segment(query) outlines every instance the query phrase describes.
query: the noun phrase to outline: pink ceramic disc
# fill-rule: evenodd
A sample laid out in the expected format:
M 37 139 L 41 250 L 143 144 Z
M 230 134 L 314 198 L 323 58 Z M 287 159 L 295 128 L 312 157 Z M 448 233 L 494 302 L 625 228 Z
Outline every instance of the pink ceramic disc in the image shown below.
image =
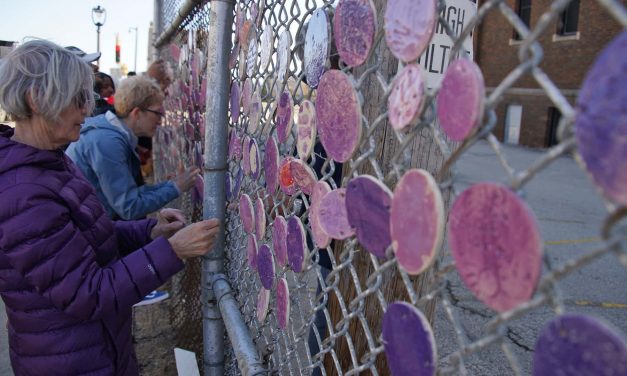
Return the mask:
M 276 115 L 277 133 L 279 142 L 283 143 L 286 142 L 291 132 L 293 121 L 293 109 L 294 105 L 292 97 L 289 91 L 285 91 L 280 95 Z
M 274 195 L 279 185 L 278 173 L 279 165 L 279 153 L 274 136 L 270 135 L 268 138 L 265 149 L 264 168 L 267 192 Z
M 392 89 L 388 99 L 389 117 L 390 123 L 394 129 L 399 130 L 403 129 L 418 117 L 422 104 L 424 85 L 425 81 L 423 71 L 421 66 L 417 64 L 407 64 L 395 78 L 392 84 Z
M 395 57 L 404 62 L 410 62 L 416 60 L 428 45 L 431 39 L 437 24 L 438 17 L 436 0 L 389 0 L 386 9 L 384 19 L 385 38 L 388 46 Z
M 375 8 L 371 0 L 341 0 L 337 6 L 333 20 L 334 24 L 334 34 L 335 42 L 340 57 L 347 66 L 354 67 L 358 66 L 364 63 L 368 57 L 372 48 L 376 31 L 376 25 Z
M 270 249 L 267 245 L 263 244 L 259 248 L 257 256 L 257 268 L 262 286 L 269 290 L 273 287 L 275 276 L 275 266 L 274 259 L 272 253 Z
M 298 187 L 297 186 L 292 175 L 290 163 L 294 158 L 289 156 L 284 158 L 281 162 L 279 166 L 279 184 L 282 192 L 290 196 L 296 193 Z
M 249 125 L 248 129 L 250 133 L 254 133 L 257 129 L 259 125 L 261 116 L 262 107 L 261 96 L 260 98 L 259 88 L 256 88 L 252 96 L 250 104 L 249 115 Z
M 439 91 L 437 101 L 437 113 L 440 125 L 446 134 L 454 141 L 460 141 L 466 138 L 479 124 L 483 109 L 483 101 L 485 93 L 485 87 L 483 77 L 479 68 L 474 62 L 468 59 L 462 58 L 454 61 L 448 66 Z
M 259 177 L 260 173 L 260 162 L 261 164 L 259 150 L 256 139 L 251 139 L 249 144 L 250 172 L 251 177 L 255 180 Z
M 319 213 L 320 203 L 322 199 L 327 193 L 331 192 L 330 186 L 324 181 L 319 181 L 314 187 L 310 200 L 310 206 L 309 208 L 310 212 L 309 216 L 314 244 L 319 248 L 325 248 L 329 246 L 331 239 L 327 233 L 322 228 L 320 222 Z
M 332 238 L 340 240 L 345 239 L 356 234 L 348 221 L 346 207 L 345 203 L 346 199 L 346 188 L 339 188 L 328 193 L 321 199 L 318 215 L 322 229 Z
M 325 9 L 317 9 L 310 18 L 305 38 L 304 53 L 304 68 L 307 80 L 307 84 L 311 87 L 317 87 L 320 81 L 320 78 L 324 72 L 327 58 L 329 51 L 329 26 Z
M 301 220 L 296 216 L 292 216 L 287 222 L 287 236 L 286 241 L 288 261 L 293 271 L 299 273 L 303 271 L 305 264 L 305 257 L 307 249 L 306 243 L 305 232 Z
M 247 72 L 248 77 L 252 77 L 256 70 L 258 50 L 257 41 L 257 31 L 255 26 L 253 25 L 250 29 L 248 36 L 248 47 L 246 60 Z
M 258 253 L 257 240 L 255 235 L 251 233 L 252 234 L 248 234 L 247 247 L 247 258 L 249 267 L 256 270 L 257 266 L 257 255 Z
M 250 198 L 247 194 L 242 194 L 240 198 L 239 205 L 239 212 L 241 221 L 245 232 L 251 234 L 255 231 L 255 219 L 253 206 L 252 202 Z
M 284 83 L 286 78 L 288 69 L 290 62 L 290 49 L 292 41 L 291 35 L 288 30 L 284 30 L 279 37 L 279 42 L 277 50 L 277 59 L 278 63 L 277 74 L 278 80 L 277 84 L 280 86 Z
M 231 85 L 230 98 L 231 118 L 231 122 L 234 124 L 239 121 L 240 111 L 240 89 L 238 83 L 234 81 Z
M 318 88 L 316 104 L 317 127 L 321 142 L 329 157 L 338 162 L 344 162 L 348 161 L 358 146 L 361 136 L 361 110 L 356 93 L 347 75 L 338 70 L 330 70 L 324 73 Z
M 392 198 L 392 192 L 382 183 L 371 176 L 367 175 L 363 175 L 352 179 L 348 184 L 346 190 L 346 201 L 345 205 L 347 213 L 347 218 L 350 225 L 354 229 L 359 241 L 366 250 L 371 253 L 380 258 L 384 258 L 387 247 L 391 244 L 390 229 L 390 209 Z
M 243 51 L 248 51 L 249 33 L 250 35 L 251 28 L 254 26 L 251 20 L 245 20 L 242 25 L 242 27 L 239 31 L 239 40 Z M 244 61 L 239 61 L 242 62 Z
M 256 218 L 255 223 L 255 233 L 258 239 L 263 240 L 266 230 L 266 222 L 265 207 L 262 199 L 258 197 L 255 201 L 255 210 L 254 208 Z
M 304 100 L 300 105 L 297 121 L 297 149 L 299 158 L 305 161 L 309 158 L 313 150 L 317 134 L 315 110 L 314 104 L 308 100 Z
M 287 233 L 287 223 L 283 216 L 278 215 L 275 219 L 273 223 L 272 231 L 272 235 L 273 247 L 276 255 L 277 261 L 280 267 L 286 266 L 288 262 L 287 253 L 287 247 L 286 243 Z
M 268 66 L 272 52 L 273 44 L 273 31 L 271 25 L 267 24 L 264 28 L 261 37 L 260 66 L 259 68 L 261 72 L 264 72 Z
M 244 114 L 249 114 L 250 109 L 250 105 L 252 94 L 252 83 L 251 79 L 246 79 L 243 88 L 241 98 L 242 103 L 242 107 Z
M 250 163 L 251 159 L 250 150 L 251 138 L 246 135 L 244 135 L 243 139 L 242 168 L 244 172 L 247 176 L 251 174 L 251 167 Z
M 289 321 L 290 310 L 290 306 L 289 291 L 287 281 L 284 277 L 277 280 L 276 304 L 277 314 L 277 318 L 278 326 L 283 329 L 286 329 Z
M 533 294 L 541 271 L 542 243 L 535 219 L 529 208 L 507 187 L 492 183 L 483 183 L 473 185 L 461 194 L 454 202 L 449 216 L 449 245 L 461 278 L 477 298 L 493 309 L 499 312 L 507 311 L 528 300 Z
M 270 290 L 264 289 L 266 288 L 261 288 L 258 295 L 257 300 L 257 307 L 256 316 L 259 323 L 263 323 L 264 322 L 268 312 L 270 299 Z
M 400 268 L 409 274 L 416 275 L 425 270 L 434 260 L 443 238 L 444 222 L 444 206 L 440 191 L 434 179 L 427 171 L 420 169 L 413 169 L 406 172 L 397 184 L 393 195 L 390 216 L 390 231 L 393 249 Z
M 315 173 L 306 163 L 299 159 L 293 159 L 289 164 L 291 172 L 292 177 L 297 187 L 301 189 L 302 192 L 308 195 L 311 195 L 314 186 L 317 182 L 317 177 Z

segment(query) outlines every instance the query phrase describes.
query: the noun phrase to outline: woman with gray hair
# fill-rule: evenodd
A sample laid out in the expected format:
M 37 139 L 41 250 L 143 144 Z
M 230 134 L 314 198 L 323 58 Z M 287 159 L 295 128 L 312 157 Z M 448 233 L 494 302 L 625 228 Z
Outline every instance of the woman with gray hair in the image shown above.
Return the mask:
M 89 66 L 72 53 L 50 42 L 38 40 L 25 43 L 9 54 L 0 68 L 0 104 L 16 123 L 15 129 L 0 125 L 0 263 L 0 294 L 6 306 L 10 356 L 14 373 L 20 375 L 137 375 L 138 371 L 131 338 L 131 318 L 132 306 L 184 267 L 182 259 L 204 255 L 212 248 L 219 229 L 218 220 L 209 220 L 186 226 L 181 211 L 165 210 L 158 220 L 114 222 L 107 216 L 92 187 L 60 148 L 78 139 L 82 121 L 93 106 L 93 74 Z

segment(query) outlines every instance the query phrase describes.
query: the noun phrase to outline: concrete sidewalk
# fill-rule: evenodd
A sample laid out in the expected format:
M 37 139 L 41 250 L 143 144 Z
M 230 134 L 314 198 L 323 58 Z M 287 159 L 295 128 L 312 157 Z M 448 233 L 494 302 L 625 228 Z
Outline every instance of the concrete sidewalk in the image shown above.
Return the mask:
M 12 369 L 10 363 L 7 336 L 6 319 L 7 321 L 5 308 L 2 300 L 0 298 L 0 375 L 13 375 Z

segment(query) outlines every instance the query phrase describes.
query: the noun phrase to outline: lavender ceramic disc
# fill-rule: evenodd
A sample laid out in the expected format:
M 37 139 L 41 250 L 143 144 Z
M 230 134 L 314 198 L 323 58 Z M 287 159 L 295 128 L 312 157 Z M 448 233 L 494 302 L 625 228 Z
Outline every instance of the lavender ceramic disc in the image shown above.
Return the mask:
M 319 181 L 314 187 L 310 200 L 310 204 L 309 211 L 310 209 L 309 219 L 311 226 L 313 240 L 317 248 L 324 248 L 328 247 L 331 241 L 330 236 L 321 227 L 319 213 L 321 200 L 327 193 L 331 192 L 330 186 L 325 181 Z
M 269 247 L 264 244 L 259 248 L 257 256 L 257 268 L 262 286 L 269 290 L 273 287 L 275 276 L 275 265 L 273 256 L 271 251 Z
M 617 330 L 592 317 L 574 314 L 568 314 L 557 317 L 547 324 L 541 333 L 534 349 L 533 364 L 533 376 L 570 375 L 574 376 L 619 375 L 627 375 L 627 348 L 624 338 L 618 334 Z
M 392 198 L 392 192 L 382 183 L 371 176 L 367 175 L 363 175 L 352 179 L 348 184 L 346 190 L 346 201 L 345 203 L 348 221 L 351 227 L 355 229 L 355 232 L 360 243 L 367 251 L 381 258 L 385 257 L 385 252 L 387 248 L 391 243 L 390 228 L 390 210 Z
M 251 141 L 252 141 L 250 137 L 246 135 L 244 135 L 243 139 L 243 143 L 242 164 L 242 168 L 244 172 L 247 176 L 251 174 L 251 167 L 250 163 L 251 159 L 250 150 L 250 145 Z
M 437 113 L 440 125 L 452 141 L 461 141 L 473 132 L 479 124 L 483 110 L 483 101 L 485 94 L 485 87 L 483 77 L 479 68 L 474 62 L 468 59 L 463 58 L 456 60 L 449 65 L 442 81 L 437 100 Z
M 258 49 L 257 40 L 257 31 L 255 26 L 253 25 L 250 29 L 248 36 L 248 47 L 246 60 L 247 72 L 248 77 L 252 77 L 256 70 L 257 62 Z
M 258 295 L 257 300 L 257 307 L 256 316 L 259 323 L 263 323 L 264 322 L 268 312 L 270 299 L 270 290 L 264 289 L 266 288 L 261 288 Z
M 251 177 L 255 180 L 259 177 L 260 171 L 260 157 L 258 145 L 256 139 L 251 138 L 249 145 L 250 173 Z
M 289 91 L 286 90 L 280 95 L 276 115 L 276 120 L 278 140 L 282 143 L 286 142 L 291 132 L 293 121 L 294 105 L 292 97 Z
M 244 114 L 249 114 L 250 109 L 250 105 L 252 94 L 252 83 L 251 79 L 246 79 L 244 83 L 244 84 L 241 97 L 242 107 Z
M 310 100 L 304 100 L 300 105 L 296 125 L 297 123 L 297 149 L 299 158 L 305 161 L 310 157 L 314 147 L 317 134 L 315 110 L 315 106 Z
M 449 216 L 449 244 L 460 275 L 465 284 L 481 301 L 498 312 L 505 312 L 528 300 L 533 294 L 541 271 L 542 243 L 535 219 L 529 208 L 507 187 L 492 183 L 483 183 L 473 185 L 461 194 L 454 202 Z
M 290 163 L 295 158 L 287 156 L 280 162 L 279 169 L 279 185 L 282 192 L 290 196 L 296 193 L 298 187 L 295 182 L 292 173 Z
M 338 162 L 344 162 L 348 161 L 358 146 L 361 136 L 361 110 L 356 93 L 347 75 L 338 70 L 329 70 L 323 74 L 317 93 L 316 105 L 317 127 L 321 142 L 329 157 Z
M 373 45 L 376 32 L 376 12 L 372 0 L 341 0 L 337 6 L 333 20 L 334 24 L 334 33 L 335 43 L 340 57 L 347 66 L 354 67 L 358 66 L 364 63 L 370 54 Z
M 289 291 L 287 281 L 284 277 L 277 280 L 276 302 L 277 318 L 278 326 L 282 329 L 286 329 L 289 321 L 290 309 L 290 304 Z
M 320 81 L 320 78 L 324 72 L 327 58 L 329 51 L 329 26 L 325 9 L 317 9 L 313 14 L 309 22 L 305 38 L 304 53 L 304 68 L 307 80 L 307 84 L 311 87 L 317 87 Z
M 440 191 L 434 179 L 427 171 L 420 169 L 414 169 L 406 172 L 398 183 L 394 191 L 391 207 L 390 228 L 393 249 L 400 268 L 409 274 L 416 275 L 425 270 L 434 260 L 443 238 L 444 224 L 444 206 Z
M 235 124 L 239 121 L 240 111 L 240 89 L 238 83 L 234 81 L 231 85 L 230 94 L 231 123 Z
M 278 80 L 277 84 L 282 86 L 285 81 L 288 69 L 290 62 L 290 48 L 292 41 L 291 35 L 288 30 L 284 30 L 279 37 L 279 41 L 277 51 L 277 59 L 278 63 L 277 74 Z
M 392 53 L 395 57 L 404 62 L 410 62 L 416 60 L 422 53 L 429 43 L 436 27 L 438 18 L 436 0 L 389 0 L 386 9 L 384 17 L 384 25 L 386 42 Z
M 356 234 L 348 221 L 346 206 L 346 188 L 339 188 L 328 193 L 321 199 L 318 215 L 322 229 L 332 238 L 340 240 L 345 239 Z
M 258 239 L 263 240 L 266 230 L 266 222 L 265 207 L 262 199 L 258 197 L 255 201 L 255 205 L 254 209 L 255 215 L 255 233 Z
M 245 232 L 251 234 L 254 232 L 255 228 L 254 219 L 255 219 L 254 215 L 254 211 L 252 202 L 250 198 L 247 194 L 242 194 L 240 198 L 239 205 L 239 213 L 242 224 Z
M 292 216 L 287 222 L 287 236 L 286 241 L 288 262 L 294 272 L 299 273 L 303 271 L 305 264 L 305 259 L 307 248 L 304 228 L 301 221 L 297 216 Z
M 251 233 L 252 234 L 248 234 L 247 245 L 247 258 L 249 267 L 256 270 L 257 266 L 257 259 L 258 251 L 257 240 L 255 235 Z
M 430 323 L 417 308 L 405 302 L 394 302 L 388 306 L 383 318 L 382 329 L 382 337 L 388 366 L 393 376 L 428 376 L 435 375 L 437 363 L 436 343 Z
M 314 186 L 317 182 L 317 177 L 314 171 L 306 163 L 299 159 L 293 159 L 289 164 L 291 172 L 292 177 L 297 187 L 301 189 L 302 192 L 308 195 L 311 195 Z
M 264 28 L 261 37 L 260 66 L 259 68 L 261 72 L 264 72 L 268 66 L 272 53 L 273 45 L 273 41 L 274 37 L 272 27 L 271 25 L 267 24 Z
M 261 117 L 262 105 L 261 99 L 259 91 L 259 88 L 256 88 L 253 93 L 251 99 L 249 111 L 249 123 L 248 130 L 251 134 L 255 132 L 259 126 L 260 121 Z
M 271 195 L 275 193 L 279 185 L 278 175 L 279 163 L 279 153 L 274 136 L 270 135 L 268 138 L 265 149 L 264 167 L 266 187 L 268 191 Z
M 423 71 L 421 66 L 417 64 L 408 64 L 402 70 L 393 80 L 391 93 L 388 99 L 389 117 L 390 123 L 394 129 L 399 130 L 403 129 L 418 117 L 423 104 L 423 94 L 425 82 Z
M 627 92 L 625 88 L 627 84 L 627 30 L 623 32 L 605 47 L 586 76 L 577 101 L 577 112 L 575 126 L 575 132 L 579 153 L 595 183 L 609 199 L 620 205 L 627 206 L 627 136 Z
M 287 251 L 287 223 L 283 216 L 278 215 L 275 219 L 272 226 L 272 238 L 273 246 L 276 256 L 277 261 L 280 267 L 286 266 L 288 262 Z

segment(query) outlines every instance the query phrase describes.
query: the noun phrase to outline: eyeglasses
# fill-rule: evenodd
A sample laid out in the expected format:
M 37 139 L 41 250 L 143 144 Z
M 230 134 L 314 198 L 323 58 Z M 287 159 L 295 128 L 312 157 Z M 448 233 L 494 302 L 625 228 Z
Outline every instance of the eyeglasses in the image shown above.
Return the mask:
M 165 115 L 164 113 L 159 111 L 149 109 L 139 108 L 143 111 L 150 112 L 160 117 L 164 117 Z

